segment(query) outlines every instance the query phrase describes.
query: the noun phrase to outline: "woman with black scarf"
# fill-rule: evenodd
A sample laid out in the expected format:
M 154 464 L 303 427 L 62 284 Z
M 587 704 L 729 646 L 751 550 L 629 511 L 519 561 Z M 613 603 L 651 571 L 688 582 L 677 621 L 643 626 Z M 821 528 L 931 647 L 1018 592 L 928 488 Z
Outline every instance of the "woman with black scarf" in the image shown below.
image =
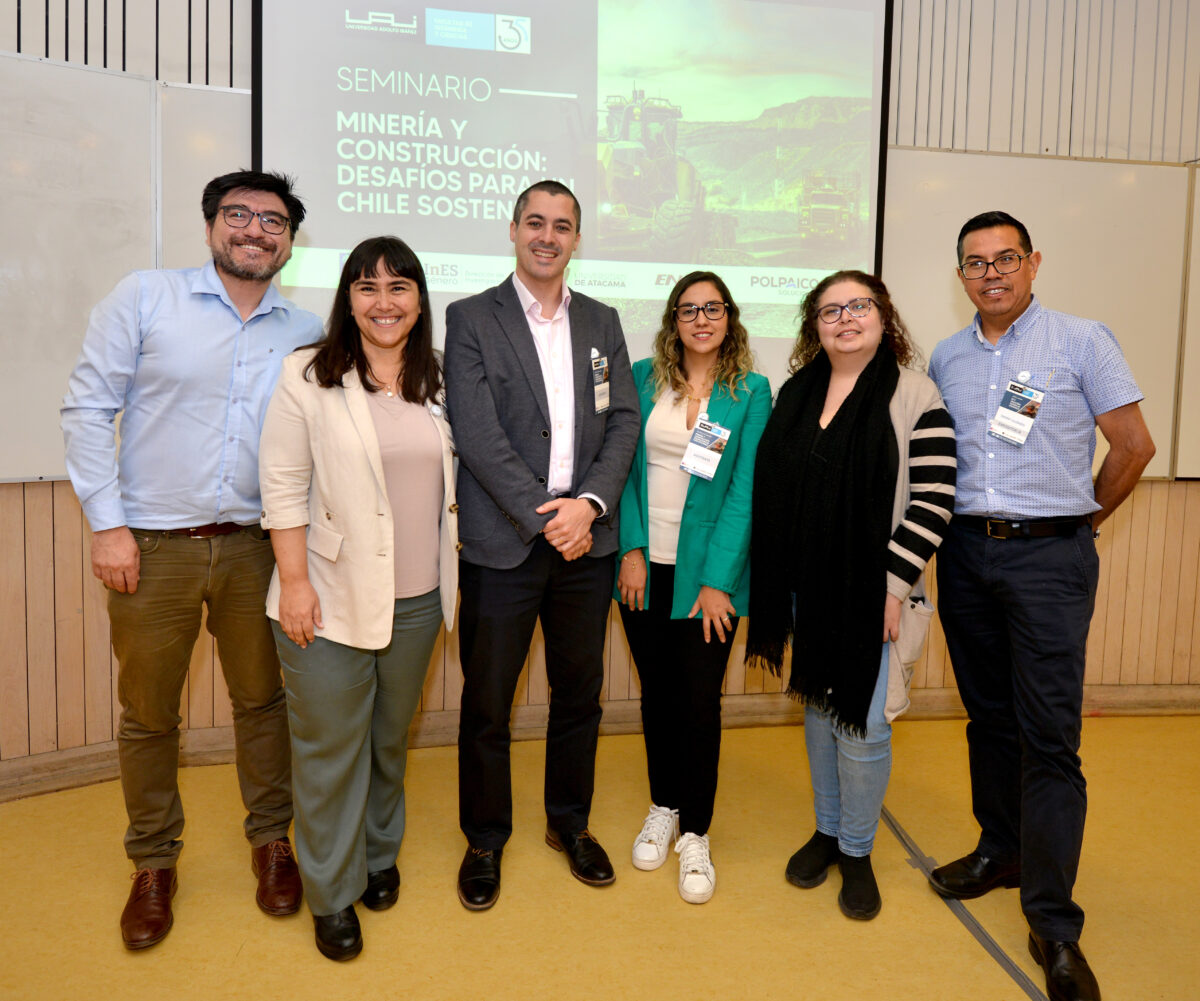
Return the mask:
M 817 887 L 835 862 L 844 878 L 838 905 L 849 918 L 871 919 L 880 911 L 881 901 L 870 858 L 891 765 L 890 720 L 906 707 L 904 670 L 893 649 L 899 636 L 902 603 L 912 595 L 954 509 L 955 449 L 952 422 L 931 379 L 908 367 L 917 354 L 881 280 L 858 271 L 840 271 L 825 278 L 805 297 L 789 380 L 782 388 L 758 450 L 754 483 L 750 607 L 747 661 L 781 674 L 786 646 L 793 647 L 788 693 L 806 703 L 805 732 L 813 789 L 817 832 L 787 863 L 787 880 L 800 887 Z

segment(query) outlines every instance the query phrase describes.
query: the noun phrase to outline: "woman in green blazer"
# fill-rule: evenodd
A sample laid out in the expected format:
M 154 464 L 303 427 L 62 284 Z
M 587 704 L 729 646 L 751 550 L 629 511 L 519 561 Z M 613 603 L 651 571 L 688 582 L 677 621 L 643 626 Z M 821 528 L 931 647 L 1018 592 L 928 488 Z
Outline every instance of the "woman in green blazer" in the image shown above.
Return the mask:
M 641 435 L 620 505 L 619 570 L 616 589 L 627 637 L 641 683 L 641 704 L 652 804 L 631 852 L 634 866 L 645 871 L 662 866 L 673 842 L 680 859 L 678 890 L 685 901 L 702 904 L 713 895 L 715 881 L 708 836 L 718 776 L 721 688 L 738 617 L 748 606 L 751 493 L 757 444 L 772 408 L 768 379 L 755 372 L 747 334 L 726 284 L 712 272 L 693 272 L 680 280 L 670 294 L 652 356 L 632 366 L 642 411 Z

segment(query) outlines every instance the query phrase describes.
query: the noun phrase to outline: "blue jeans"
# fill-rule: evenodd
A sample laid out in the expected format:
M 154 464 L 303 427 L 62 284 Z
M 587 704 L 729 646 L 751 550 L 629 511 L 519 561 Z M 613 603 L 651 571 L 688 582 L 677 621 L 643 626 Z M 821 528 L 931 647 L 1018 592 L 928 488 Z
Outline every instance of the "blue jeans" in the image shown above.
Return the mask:
M 871 853 L 891 768 L 891 726 L 884 717 L 887 688 L 888 646 L 885 642 L 882 647 L 881 663 L 867 717 L 866 737 L 858 737 L 835 725 L 829 714 L 810 707 L 806 708 L 804 728 L 814 796 L 814 808 L 818 831 L 837 839 L 841 853 L 862 858 Z

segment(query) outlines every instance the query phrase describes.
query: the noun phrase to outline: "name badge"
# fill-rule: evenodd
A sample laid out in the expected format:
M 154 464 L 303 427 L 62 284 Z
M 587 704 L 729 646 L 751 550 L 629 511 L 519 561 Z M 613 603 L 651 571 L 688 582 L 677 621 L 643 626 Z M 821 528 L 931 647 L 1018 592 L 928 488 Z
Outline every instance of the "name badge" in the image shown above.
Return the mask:
M 595 413 L 602 413 L 610 409 L 610 402 L 609 365 L 607 356 L 599 356 L 591 359 L 594 394 Z
M 1043 391 L 1036 390 L 1016 382 L 1009 382 L 997 411 L 989 425 L 988 431 L 989 435 L 1019 446 L 1024 444 L 1032 428 L 1045 396 Z
M 700 414 L 697 420 L 679 468 L 690 474 L 712 481 L 731 434 L 730 430 L 706 419 L 706 415 Z

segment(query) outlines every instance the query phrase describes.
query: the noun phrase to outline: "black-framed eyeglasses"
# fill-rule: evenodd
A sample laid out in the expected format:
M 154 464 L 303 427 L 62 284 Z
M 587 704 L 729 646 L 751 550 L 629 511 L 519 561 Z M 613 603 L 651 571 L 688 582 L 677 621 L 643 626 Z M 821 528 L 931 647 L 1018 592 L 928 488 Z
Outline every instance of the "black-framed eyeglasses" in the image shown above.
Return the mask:
M 830 304 L 819 309 L 817 314 L 822 321 L 828 324 L 832 324 L 839 321 L 844 310 L 851 318 L 860 319 L 870 314 L 875 302 L 870 298 L 857 298 L 843 305 Z
M 255 212 L 244 206 L 238 205 L 224 205 L 219 207 L 225 223 L 232 228 L 246 228 L 254 217 L 258 218 L 263 232 L 273 235 L 282 234 L 288 227 L 290 221 L 288 217 L 275 212 Z
M 705 304 L 701 307 L 689 304 L 675 307 L 676 319 L 683 322 L 691 322 L 696 319 L 701 310 L 708 319 L 717 320 L 726 315 L 728 303 L 713 301 Z
M 1020 269 L 1023 260 L 1031 255 L 1032 251 L 1028 254 L 1004 254 L 991 261 L 979 260 L 970 260 L 960 265 L 958 269 L 966 280 L 979 280 L 984 278 L 987 274 L 989 267 L 994 267 L 997 274 L 1001 275 L 1015 272 Z

